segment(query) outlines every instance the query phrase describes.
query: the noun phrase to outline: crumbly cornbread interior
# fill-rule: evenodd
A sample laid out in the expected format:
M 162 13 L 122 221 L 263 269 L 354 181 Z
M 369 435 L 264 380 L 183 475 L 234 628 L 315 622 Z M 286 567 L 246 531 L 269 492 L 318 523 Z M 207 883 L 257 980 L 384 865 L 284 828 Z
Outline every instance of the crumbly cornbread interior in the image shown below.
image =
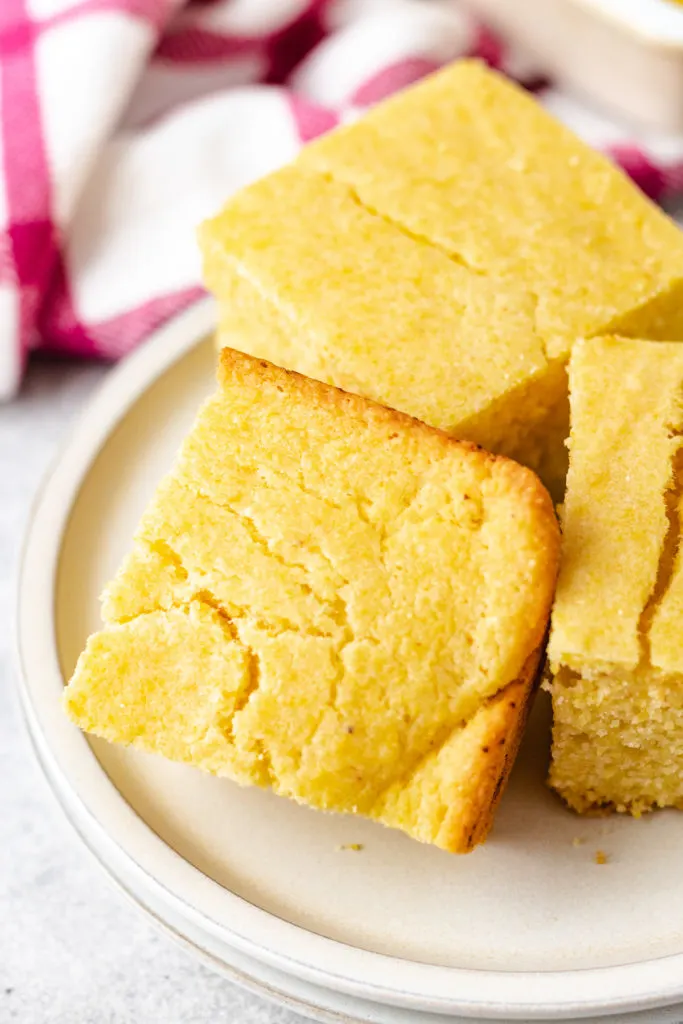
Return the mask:
M 554 719 L 551 784 L 578 812 L 603 807 L 636 814 L 655 806 L 683 806 L 683 646 L 680 641 L 683 614 L 683 567 L 680 545 L 683 474 L 683 349 L 679 344 L 607 338 L 575 344 L 570 364 L 571 417 L 570 464 L 563 518 L 563 555 L 549 643 Z
M 370 397 L 534 467 L 558 498 L 564 486 L 568 421 L 566 362 L 574 339 L 609 333 L 654 338 L 683 338 L 683 235 L 610 161 L 586 146 L 519 88 L 475 62 L 463 60 L 306 147 L 293 165 L 238 193 L 200 233 L 207 282 L 220 301 L 221 342 Z
M 67 712 L 84 729 L 239 781 L 264 786 L 317 808 L 363 813 L 447 849 L 463 852 L 483 838 L 516 748 L 536 671 L 554 589 L 559 542 L 550 496 L 531 472 L 373 403 L 227 349 L 221 357 L 220 390 L 203 408 L 171 474 L 163 481 L 137 531 L 133 550 L 103 596 L 104 629 L 90 638 L 65 694 Z

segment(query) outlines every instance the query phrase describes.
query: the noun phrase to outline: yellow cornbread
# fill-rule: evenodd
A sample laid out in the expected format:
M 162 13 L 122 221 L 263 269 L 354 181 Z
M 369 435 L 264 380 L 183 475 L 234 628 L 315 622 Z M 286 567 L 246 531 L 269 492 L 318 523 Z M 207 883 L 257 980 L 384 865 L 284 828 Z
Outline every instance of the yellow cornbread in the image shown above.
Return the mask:
M 555 582 L 559 537 L 550 498 L 532 472 L 378 405 L 230 350 L 223 350 L 219 392 L 204 406 L 171 474 L 164 480 L 137 530 L 134 548 L 103 598 L 104 629 L 90 638 L 65 694 L 66 708 L 75 722 L 88 731 L 277 792 L 318 808 L 362 813 L 454 852 L 465 852 L 484 838 L 517 747 L 537 668 Z
M 573 338 L 615 331 L 658 337 L 683 337 L 683 234 L 620 171 L 559 124 L 522 90 L 473 61 L 456 64 L 374 109 L 357 123 L 338 129 L 307 147 L 294 164 L 239 193 L 200 232 L 207 283 L 219 298 L 222 342 L 377 400 L 535 467 L 556 493 L 561 490 L 566 468 L 565 438 L 569 428 L 565 363 Z
M 554 720 L 551 784 L 570 805 L 580 811 L 603 806 L 636 814 L 652 806 L 683 805 L 683 564 L 679 547 L 683 457 L 683 347 L 675 343 L 654 343 L 609 337 L 575 344 L 570 364 L 571 421 L 570 464 L 563 518 L 563 556 L 549 644 Z

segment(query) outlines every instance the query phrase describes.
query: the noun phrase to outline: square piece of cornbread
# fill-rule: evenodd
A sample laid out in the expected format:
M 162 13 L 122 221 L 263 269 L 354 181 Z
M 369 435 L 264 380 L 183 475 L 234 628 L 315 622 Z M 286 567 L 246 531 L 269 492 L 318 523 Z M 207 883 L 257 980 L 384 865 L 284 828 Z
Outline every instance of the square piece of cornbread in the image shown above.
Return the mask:
M 680 517 L 683 462 L 683 345 L 608 337 L 575 344 L 569 368 L 571 411 L 570 462 L 563 518 L 563 555 L 549 646 L 554 716 L 551 785 L 578 812 L 604 807 L 637 814 L 654 806 L 683 805 L 683 568 L 680 549 Z
M 574 338 L 612 332 L 661 338 L 683 337 L 683 234 L 612 163 L 577 139 L 518 87 L 477 63 L 464 60 L 373 109 L 355 124 L 340 128 L 305 148 L 294 164 L 237 194 L 200 232 L 207 284 L 220 300 L 221 342 L 372 398 L 533 466 L 557 495 L 564 485 L 568 424 L 566 361 Z
M 66 709 L 77 725 L 107 739 L 139 747 L 238 781 L 264 786 L 316 808 L 361 813 L 453 852 L 466 852 L 484 838 L 517 748 L 540 657 L 556 575 L 559 533 L 549 495 L 530 470 L 467 445 L 395 411 L 227 349 L 221 355 L 219 391 L 203 408 L 171 474 L 162 483 L 138 529 L 133 550 L 103 596 L 104 629 L 90 638 L 65 694 Z

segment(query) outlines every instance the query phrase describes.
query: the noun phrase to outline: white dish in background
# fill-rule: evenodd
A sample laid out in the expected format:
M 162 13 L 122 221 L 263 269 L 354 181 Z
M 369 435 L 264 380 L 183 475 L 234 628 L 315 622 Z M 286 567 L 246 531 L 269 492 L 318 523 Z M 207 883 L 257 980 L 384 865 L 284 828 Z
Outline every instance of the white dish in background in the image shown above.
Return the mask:
M 55 792 L 78 832 L 109 874 L 161 924 L 225 972 L 322 1019 L 400 1024 L 456 1013 L 501 1019 L 562 1019 L 658 1006 L 683 998 L 683 814 L 664 812 L 645 819 L 580 819 L 565 809 L 544 785 L 547 751 L 547 708 L 542 698 L 488 844 L 465 857 L 454 857 L 368 822 L 313 812 L 265 792 L 240 787 L 163 760 L 86 739 L 62 714 L 59 695 L 88 633 L 99 626 L 97 595 L 127 549 L 140 513 L 192 421 L 200 401 L 213 387 L 214 346 L 204 338 L 214 322 L 209 301 L 187 312 L 114 370 L 83 416 L 38 501 L 26 546 L 19 600 L 19 637 L 25 711 L 35 747 Z M 598 848 L 608 854 L 609 864 L 595 864 Z M 361 852 L 338 849 L 361 842 Z
M 539 59 L 546 70 L 562 84 L 606 108 L 644 126 L 671 132 L 683 132 L 683 7 L 670 0 L 465 0 L 468 6 Z

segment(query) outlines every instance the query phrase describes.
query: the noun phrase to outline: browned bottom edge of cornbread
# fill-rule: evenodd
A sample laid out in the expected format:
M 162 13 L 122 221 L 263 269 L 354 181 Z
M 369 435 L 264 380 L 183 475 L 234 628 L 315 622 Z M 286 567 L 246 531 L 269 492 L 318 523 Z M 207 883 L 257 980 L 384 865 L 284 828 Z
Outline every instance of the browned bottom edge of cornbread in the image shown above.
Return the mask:
M 468 798 L 469 806 L 461 821 L 446 819 L 442 846 L 454 853 L 467 853 L 485 841 L 493 825 L 496 810 L 504 792 L 517 756 L 536 691 L 545 649 L 541 645 L 530 657 L 518 679 L 488 701 L 465 728 L 473 756 L 473 786 Z

